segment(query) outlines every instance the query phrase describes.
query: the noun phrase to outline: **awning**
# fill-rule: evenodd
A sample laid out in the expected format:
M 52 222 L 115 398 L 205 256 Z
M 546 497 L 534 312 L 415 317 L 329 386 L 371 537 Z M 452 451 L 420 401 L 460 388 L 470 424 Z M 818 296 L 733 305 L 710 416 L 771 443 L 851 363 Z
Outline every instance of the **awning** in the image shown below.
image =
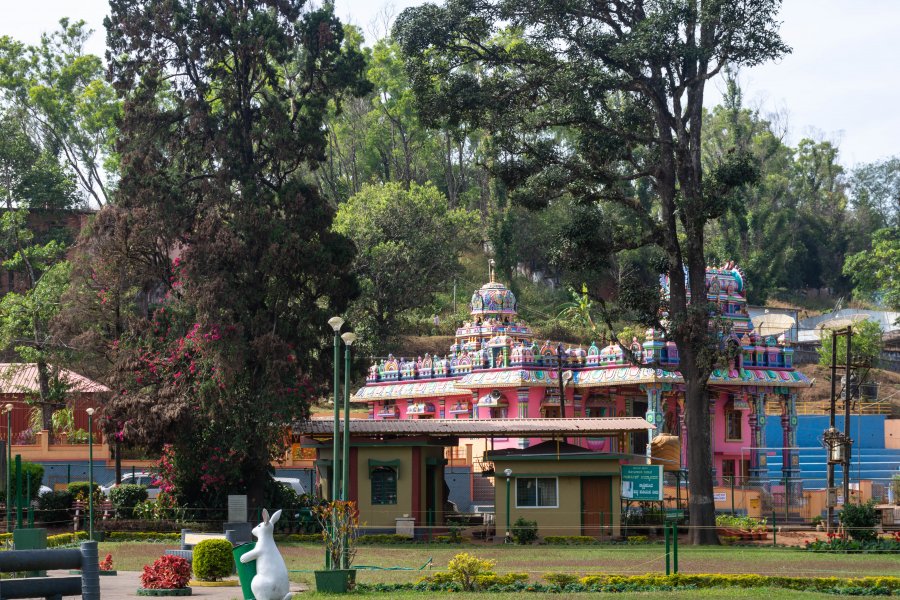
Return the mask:
M 601 437 L 636 431 L 644 431 L 656 428 L 642 417 L 604 417 L 600 418 L 565 418 L 481 419 L 378 420 L 366 419 L 353 419 L 349 421 L 351 435 L 372 436 L 386 435 L 405 436 L 427 435 L 478 438 L 503 437 Z M 334 426 L 330 419 L 316 419 L 295 425 L 295 434 L 315 436 L 328 436 L 333 434 Z M 343 431 L 342 421 L 339 429 Z

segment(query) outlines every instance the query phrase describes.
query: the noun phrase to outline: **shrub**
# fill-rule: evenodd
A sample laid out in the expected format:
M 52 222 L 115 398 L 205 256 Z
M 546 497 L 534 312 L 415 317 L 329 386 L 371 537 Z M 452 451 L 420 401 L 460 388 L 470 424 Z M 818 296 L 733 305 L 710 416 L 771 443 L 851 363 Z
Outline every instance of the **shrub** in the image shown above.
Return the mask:
M 113 571 L 113 559 L 111 553 L 108 553 L 104 559 L 99 562 L 99 569 L 102 571 Z
M 72 545 L 88 538 L 88 534 L 85 530 L 72 533 L 66 533 L 55 535 L 47 536 L 47 547 L 50 548 Z
M 511 535 L 517 544 L 529 544 L 537 540 L 538 534 L 537 521 L 530 521 L 520 517 L 514 523 L 511 529 Z
M 644 535 L 637 535 L 633 536 L 627 536 L 627 540 L 629 544 L 644 544 L 649 542 L 648 536 Z
M 105 541 L 112 542 L 140 541 L 144 542 L 149 541 L 173 541 L 180 540 L 182 534 L 173 532 L 123 531 L 105 532 Z
M 186 587 L 190 578 L 191 570 L 190 564 L 186 559 L 171 555 L 163 555 L 150 565 L 145 565 L 140 578 L 142 587 L 146 589 L 181 589 Z
M 549 545 L 588 545 L 597 543 L 597 539 L 590 536 L 546 536 L 543 541 Z
M 30 473 L 30 488 L 23 487 L 22 494 L 23 500 L 27 498 L 30 489 L 30 494 L 32 499 L 38 498 L 39 490 L 42 483 L 44 472 L 44 467 L 39 464 L 21 461 L 21 470 L 23 486 L 27 486 L 29 481 L 28 477 Z M 15 461 L 10 461 L 10 490 L 11 498 L 15 499 L 17 490 L 17 482 L 15 468 Z
M 109 496 L 116 510 L 117 518 L 130 519 L 134 518 L 134 510 L 137 505 L 145 502 L 148 498 L 148 493 L 145 486 L 134 484 L 125 484 L 112 488 L 110 491 Z
M 552 585 L 557 585 L 561 587 L 566 587 L 567 585 L 577 583 L 579 579 L 577 575 L 566 573 L 555 573 L 551 572 L 543 575 L 543 579 Z
M 409 543 L 414 541 L 414 538 L 409 536 L 394 534 L 366 534 L 357 537 L 357 544 L 386 544 Z M 321 535 L 317 535 L 318 538 L 321 539 Z
M 839 513 L 840 522 L 847 530 L 849 534 L 854 540 L 863 541 L 874 540 L 877 536 L 875 529 L 877 522 L 877 518 L 874 501 L 871 500 L 863 504 L 857 504 L 847 503 Z
M 90 482 L 84 481 L 76 481 L 68 484 L 67 489 L 73 496 L 74 500 L 85 502 L 87 503 L 90 486 Z M 103 496 L 98 483 L 94 482 L 93 491 L 94 489 L 94 502 L 96 503 L 102 501 Z
M 512 586 L 527 581 L 529 577 L 527 573 L 520 573 L 513 572 L 502 574 L 490 574 L 477 576 L 475 582 L 478 589 L 482 590 L 497 586 Z
M 215 581 L 229 576 L 234 571 L 234 565 L 232 553 L 232 544 L 226 540 L 216 539 L 207 539 L 196 545 L 193 551 L 192 565 L 195 576 L 202 581 Z
M 468 553 L 460 553 L 453 557 L 448 564 L 448 570 L 451 575 L 452 580 L 460 585 L 464 591 L 472 591 L 475 589 L 477 576 L 494 575 L 493 569 L 496 563 L 492 560 L 486 559 L 480 559 L 475 556 Z
M 36 519 L 45 524 L 50 525 L 58 525 L 67 523 L 71 521 L 71 515 L 70 511 L 73 504 L 73 495 L 68 491 L 54 491 L 48 492 L 38 497 L 37 504 Z

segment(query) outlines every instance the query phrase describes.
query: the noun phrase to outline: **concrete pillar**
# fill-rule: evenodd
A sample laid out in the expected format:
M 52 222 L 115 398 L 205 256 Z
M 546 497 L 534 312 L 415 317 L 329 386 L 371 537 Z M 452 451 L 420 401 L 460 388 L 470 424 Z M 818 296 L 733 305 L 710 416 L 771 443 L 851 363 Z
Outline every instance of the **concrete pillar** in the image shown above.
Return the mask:
M 529 394 L 530 390 L 527 386 L 521 388 L 517 388 L 517 418 L 529 418 L 528 410 L 529 408 Z M 523 450 L 529 446 L 529 439 L 525 437 L 518 439 L 518 447 Z
M 783 439 L 783 458 L 782 475 L 786 484 L 794 488 L 799 484 L 799 456 L 796 447 L 796 431 L 798 420 L 796 409 L 796 394 L 792 393 L 782 394 L 782 414 L 781 418 Z M 796 499 L 796 491 L 792 489 L 792 495 Z
M 646 450 L 646 455 L 649 461 L 651 454 L 651 445 L 654 438 L 662 432 L 663 421 L 662 400 L 662 386 L 658 384 L 645 384 L 640 387 L 647 393 L 647 409 L 645 419 L 657 429 L 648 429 L 648 442 Z
M 765 425 L 766 421 L 765 406 L 765 394 L 760 393 L 754 395 L 751 401 L 751 411 L 749 418 L 751 448 L 750 449 L 750 462 L 749 473 L 751 485 L 761 485 L 767 477 L 766 452 L 762 449 L 765 445 Z

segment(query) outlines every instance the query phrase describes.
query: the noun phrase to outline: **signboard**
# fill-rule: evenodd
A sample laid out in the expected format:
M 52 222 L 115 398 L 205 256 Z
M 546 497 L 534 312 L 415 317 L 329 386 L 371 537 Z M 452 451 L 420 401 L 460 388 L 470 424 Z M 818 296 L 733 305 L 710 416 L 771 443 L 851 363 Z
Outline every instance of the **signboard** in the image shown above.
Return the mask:
M 623 465 L 621 469 L 622 491 L 622 497 L 626 499 L 646 501 L 661 501 L 663 497 L 663 467 L 659 465 Z
M 247 495 L 228 495 L 227 501 L 228 509 L 228 522 L 247 522 Z
M 714 492 L 714 502 L 726 502 L 727 500 L 727 492 Z

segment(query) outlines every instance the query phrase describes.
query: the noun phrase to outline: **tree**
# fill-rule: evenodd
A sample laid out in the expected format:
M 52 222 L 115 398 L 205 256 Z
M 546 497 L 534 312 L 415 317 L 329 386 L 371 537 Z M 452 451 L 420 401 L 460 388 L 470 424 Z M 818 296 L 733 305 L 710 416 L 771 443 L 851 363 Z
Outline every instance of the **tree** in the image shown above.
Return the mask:
M 69 266 L 64 257 L 69 241 L 63 231 L 39 231 L 30 220 L 32 209 L 64 210 L 77 201 L 74 182 L 64 171 L 57 158 L 34 143 L 23 127 L 18 114 L 0 111 L 0 199 L 4 207 L 0 216 L 0 258 L 8 279 L 8 290 L 0 302 L 0 347 L 13 350 L 23 362 L 36 364 L 39 390 L 27 400 L 40 408 L 42 428 L 52 430 L 52 412 L 65 405 L 67 386 L 59 377 L 61 363 L 69 353 L 65 345 L 51 330 L 51 322 L 60 310 L 60 298 L 68 284 Z
M 501 0 L 479 3 L 449 0 L 441 7 L 429 5 L 407 9 L 396 21 L 393 33 L 406 56 L 421 112 L 431 121 L 485 128 L 491 133 L 496 169 L 516 201 L 538 207 L 570 193 L 578 204 L 577 227 L 561 247 L 582 266 L 597 266 L 612 251 L 657 246 L 656 265 L 670 277 L 667 336 L 678 345 L 685 386 L 692 541 L 715 544 L 707 381 L 716 359 L 716 339 L 711 339 L 706 294 L 705 226 L 725 212 L 730 191 L 754 177 L 743 153 L 733 153 L 707 173 L 702 169 L 701 152 L 704 89 L 706 82 L 727 66 L 756 65 L 788 52 L 777 31 L 778 0 L 749 0 L 741 3 L 697 0 L 586 2 L 561 3 L 548 0 Z M 656 296 L 657 286 L 651 284 L 640 293 L 621 297 Z
M 195 476 L 177 491 L 184 501 L 222 505 L 226 492 L 247 492 L 252 505 L 260 506 L 271 479 L 270 461 L 285 452 L 285 429 L 293 420 L 307 417 L 309 400 L 328 378 L 327 317 L 344 309 L 357 290 L 350 269 L 354 248 L 346 238 L 330 230 L 333 212 L 303 177 L 325 157 L 326 140 L 322 125 L 330 104 L 340 107 L 344 98 L 368 92 L 360 53 L 342 45 L 344 29 L 328 7 L 305 11 L 303 1 L 221 3 L 213 1 L 112 0 L 107 25 L 111 81 L 124 106 L 120 138 L 121 177 L 113 205 L 103 208 L 92 233 L 104 239 L 91 245 L 107 265 L 90 275 L 112 279 L 97 284 L 120 293 L 134 288 L 141 292 L 137 314 L 127 316 L 122 334 L 115 340 L 114 394 L 105 412 L 103 428 L 115 438 L 159 448 L 167 442 Z M 221 470 L 204 479 L 197 460 Z
M 104 68 L 100 57 L 84 53 L 83 45 L 92 33 L 83 21 L 72 22 L 66 18 L 60 20 L 60 30 L 43 35 L 39 46 L 27 46 L 9 37 L 0 37 L 0 88 L 6 103 L 22 111 L 30 128 L 43 147 L 62 156 L 83 190 L 99 207 L 107 203 L 113 181 L 110 177 L 116 171 L 116 157 L 113 151 L 113 141 L 116 134 L 115 121 L 120 113 L 120 105 L 116 100 L 112 89 L 104 80 Z
M 361 191 L 339 207 L 334 223 L 334 230 L 353 240 L 358 248 L 353 267 L 361 286 L 361 296 L 354 303 L 352 312 L 364 318 L 352 320 L 358 324 L 362 320 L 369 323 L 370 342 L 374 345 L 395 333 L 395 320 L 406 311 L 426 304 L 435 291 L 445 288 L 447 281 L 460 271 L 459 254 L 473 242 L 477 219 L 474 213 L 459 208 L 451 209 L 446 197 L 433 186 L 411 183 L 407 191 L 400 182 L 381 185 L 365 185 Z
M 882 347 L 882 331 L 877 321 L 863 320 L 852 325 L 851 362 L 855 367 L 863 368 L 867 370 L 877 365 Z M 821 334 L 821 345 L 819 349 L 819 364 L 826 367 L 831 365 L 832 355 L 832 347 L 831 330 L 823 330 Z M 846 338 L 837 337 L 837 366 L 845 365 L 847 360 L 846 343 Z
M 861 165 L 852 171 L 849 183 L 852 204 L 865 231 L 869 232 L 888 227 L 900 227 L 900 156 Z
M 872 237 L 872 249 L 848 256 L 843 268 L 844 275 L 852 279 L 855 285 L 855 292 L 874 296 L 892 310 L 900 310 L 900 227 L 879 229 Z

